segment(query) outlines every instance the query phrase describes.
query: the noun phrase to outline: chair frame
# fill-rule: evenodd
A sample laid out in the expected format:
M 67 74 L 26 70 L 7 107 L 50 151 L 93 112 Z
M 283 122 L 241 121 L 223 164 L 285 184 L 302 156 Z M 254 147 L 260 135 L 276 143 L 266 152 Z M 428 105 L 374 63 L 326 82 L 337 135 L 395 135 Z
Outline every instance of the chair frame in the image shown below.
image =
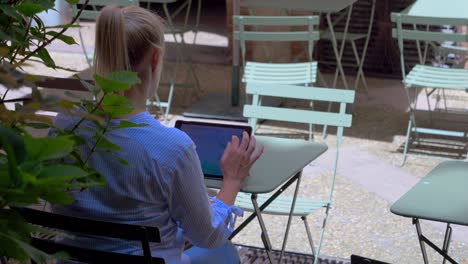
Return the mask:
M 140 241 L 142 245 L 143 252 L 143 256 L 102 251 L 74 246 L 67 245 L 48 239 L 43 239 L 35 234 L 31 237 L 33 246 L 47 253 L 52 254 L 61 251 L 65 251 L 74 259 L 91 263 L 136 263 L 159 264 L 165 263 L 164 259 L 151 257 L 150 242 L 158 243 L 161 242 L 159 230 L 157 227 L 142 226 L 95 220 L 66 216 L 48 212 L 27 208 L 12 207 L 11 209 L 16 211 L 28 222 L 35 225 L 71 232 L 129 240 Z
M 429 26 L 442 26 L 446 25 L 459 26 L 468 26 L 468 19 L 464 18 L 451 18 L 429 17 L 414 16 L 401 13 L 391 13 L 391 20 L 397 25 L 393 30 L 393 37 L 397 39 L 400 53 L 400 57 L 401 69 L 405 93 L 406 93 L 410 109 L 410 114 L 403 153 L 403 158 L 402 165 L 405 165 L 411 139 L 413 134 L 418 142 L 420 139 L 419 134 L 427 134 L 454 137 L 467 138 L 467 131 L 454 131 L 441 129 L 418 127 L 416 121 L 416 116 L 415 112 L 416 108 L 418 89 L 424 89 L 426 94 L 428 107 L 430 118 L 432 121 L 432 107 L 430 103 L 429 96 L 440 89 L 445 97 L 445 89 L 468 90 L 468 70 L 451 68 L 446 69 L 427 65 L 428 46 L 445 48 L 434 44 L 435 42 L 448 41 L 461 42 L 468 43 L 468 33 L 453 33 L 429 31 Z M 419 63 L 407 75 L 406 71 L 406 66 L 404 58 L 404 41 L 416 41 Z M 409 89 L 414 89 L 415 99 L 411 100 Z M 441 78 L 443 75 L 450 76 L 450 80 Z M 409 25 L 413 27 L 403 27 L 403 25 Z M 424 29 L 418 28 L 418 26 L 424 26 Z M 421 42 L 425 43 L 423 48 Z
M 363 86 L 366 93 L 368 93 L 368 87 L 366 79 L 363 70 L 364 62 L 367 55 L 367 51 L 372 31 L 375 16 L 376 0 L 372 0 L 369 24 L 367 30 L 366 34 L 358 34 L 359 38 L 354 39 L 349 37 L 354 33 L 346 32 L 346 36 L 343 32 L 342 38 L 338 37 L 336 38 L 345 42 L 350 42 L 354 56 L 356 61 L 356 65 L 358 69 L 353 87 L 356 92 L 358 88 L 359 81 L 362 81 Z M 359 55 L 356 44 L 356 40 L 365 38 L 364 47 L 361 55 Z M 336 87 L 337 82 L 340 74 L 339 67 L 335 71 L 332 87 Z M 339 53 L 339 57 L 342 58 L 344 50 L 344 46 L 345 45 L 341 44 Z M 351 7 L 351 11 L 348 11 L 348 16 L 351 16 L 352 10 L 352 5 Z M 327 35 L 323 35 L 326 39 L 331 40 Z M 341 32 L 335 32 L 335 36 L 337 36 L 336 34 Z M 338 21 L 335 21 L 336 24 Z
M 318 69 L 317 62 L 312 61 L 315 42 L 320 39 L 320 34 L 318 30 L 319 20 L 319 16 L 233 16 L 233 25 L 235 29 L 233 32 L 233 39 L 240 42 L 243 70 L 243 75 L 242 80 L 244 83 L 251 82 L 256 82 L 290 84 L 301 86 L 313 86 L 316 81 Z M 292 63 L 263 63 L 248 61 L 246 59 L 246 41 L 268 42 L 289 42 L 298 41 L 307 43 L 307 54 L 308 62 Z M 306 27 L 306 30 L 301 29 L 292 31 L 284 29 L 284 27 L 296 27 L 298 26 Z M 257 119 L 250 119 L 249 123 L 255 131 Z M 310 124 L 309 131 L 309 138 L 312 138 L 313 127 Z M 278 31 L 271 31 L 271 27 L 282 29 Z M 268 26 L 268 31 L 258 28 Z M 258 104 L 262 103 L 261 96 Z M 264 52 L 267 53 L 264 46 Z M 311 102 L 311 108 L 314 103 Z M 271 62 L 271 55 L 269 59 Z
M 274 85 L 267 83 L 247 82 L 246 92 L 252 95 L 252 105 L 244 105 L 244 116 L 250 119 L 258 118 L 271 120 L 323 125 L 337 126 L 336 150 L 334 163 L 333 176 L 331 177 L 328 195 L 328 200 L 324 201 L 307 200 L 305 202 L 314 204 L 314 211 L 325 207 L 325 214 L 319 240 L 316 249 L 315 249 L 312 237 L 307 220 L 308 213 L 304 213 L 296 212 L 296 202 L 301 179 L 301 171 L 293 177 L 272 195 L 264 195 L 252 194 L 251 198 L 254 214 L 244 221 L 237 229 L 241 229 L 246 225 L 257 215 L 262 232 L 262 239 L 271 262 L 273 262 L 269 253 L 272 249 L 266 228 L 261 215 L 262 212 L 289 216 L 280 256 L 280 263 L 286 247 L 291 220 L 292 215 L 300 216 L 304 223 L 311 249 L 315 258 L 313 263 L 317 264 L 323 239 L 325 229 L 332 203 L 334 187 L 336 176 L 340 145 L 341 145 L 344 127 L 350 127 L 352 122 L 352 115 L 346 113 L 346 105 L 354 102 L 355 91 L 329 88 L 314 88 L 280 84 Z M 338 113 L 322 112 L 311 110 L 303 110 L 284 108 L 265 106 L 259 105 L 260 96 L 266 96 L 317 101 L 334 102 L 340 105 Z M 294 195 L 292 198 L 292 209 L 288 212 L 276 212 L 268 211 L 268 206 L 275 201 L 282 192 L 295 181 L 297 181 Z M 258 203 L 260 195 L 262 198 L 260 207 Z M 236 235 L 238 231 L 233 233 L 231 237 Z M 243 209 L 252 210 L 249 208 L 243 207 Z

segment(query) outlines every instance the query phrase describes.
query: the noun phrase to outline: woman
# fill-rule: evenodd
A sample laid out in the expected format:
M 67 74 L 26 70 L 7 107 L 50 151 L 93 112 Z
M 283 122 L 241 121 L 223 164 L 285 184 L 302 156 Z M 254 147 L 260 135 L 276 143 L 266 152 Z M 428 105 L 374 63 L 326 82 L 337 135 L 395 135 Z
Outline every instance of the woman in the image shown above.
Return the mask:
M 105 134 L 107 138 L 122 148 L 118 155 L 130 164 L 122 165 L 108 154 L 93 153 L 88 164 L 102 174 L 106 180 L 106 185 L 102 187 L 92 187 L 83 192 L 74 194 L 75 202 L 68 206 L 52 208 L 56 212 L 69 215 L 93 218 L 124 223 L 157 226 L 160 230 L 162 242 L 152 245 L 153 256 L 163 257 L 167 263 L 239 263 L 239 257 L 235 248 L 228 240 L 231 231 L 228 225 L 233 213 L 239 211 L 233 205 L 241 184 L 248 174 L 250 168 L 263 152 L 262 148 L 255 153 L 255 138 L 244 134 L 241 140 L 234 136 L 227 146 L 220 161 L 224 178 L 222 187 L 216 197 L 209 198 L 204 183 L 200 163 L 193 143 L 187 135 L 177 129 L 164 127 L 146 111 L 144 106 L 147 98 L 154 95 L 158 86 L 163 63 L 164 45 L 164 26 L 159 17 L 144 9 L 134 6 L 122 8 L 113 6 L 103 8 L 97 22 L 96 27 L 95 70 L 99 75 L 106 75 L 112 72 L 125 70 L 137 72 L 141 82 L 124 93 L 138 107 L 130 114 L 113 121 L 117 123 L 124 119 L 136 123 L 144 123 L 148 126 L 114 130 Z M 132 254 L 142 254 L 140 243 L 118 240 L 108 240 L 80 236 L 69 242 L 100 249 Z M 89 141 L 93 141 L 92 122 L 84 122 L 76 132 Z M 75 120 L 65 115 L 59 115 L 56 119 L 56 125 L 63 129 L 74 126 Z M 184 238 L 195 246 L 183 252 Z M 82 149 L 83 155 L 89 154 L 89 149 Z

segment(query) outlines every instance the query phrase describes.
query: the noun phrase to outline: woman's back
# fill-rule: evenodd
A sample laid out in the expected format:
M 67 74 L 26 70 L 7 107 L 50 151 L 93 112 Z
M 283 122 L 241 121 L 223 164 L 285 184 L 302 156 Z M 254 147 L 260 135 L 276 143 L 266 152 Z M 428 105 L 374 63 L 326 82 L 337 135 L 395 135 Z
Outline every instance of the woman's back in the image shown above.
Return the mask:
M 89 165 L 97 171 L 105 178 L 106 184 L 101 187 L 92 187 L 81 192 L 72 193 L 76 202 L 65 207 L 54 207 L 54 211 L 63 214 L 81 217 L 85 217 L 116 222 L 156 226 L 160 229 L 162 243 L 152 245 L 153 249 L 157 250 L 180 248 L 183 243 L 183 236 L 171 214 L 171 200 L 174 190 L 173 179 L 178 173 L 178 163 L 184 159 L 187 151 L 193 148 L 193 142 L 182 132 L 174 128 L 169 128 L 162 125 L 147 112 L 143 112 L 126 119 L 127 120 L 139 124 L 146 124 L 146 126 L 113 130 L 105 134 L 106 138 L 122 149 L 114 154 L 102 152 L 94 152 L 89 159 Z M 99 241 L 94 238 L 92 244 L 106 250 L 138 254 L 141 250 L 141 245 L 137 243 L 121 242 L 116 244 L 115 241 Z M 93 133 L 89 128 L 94 128 L 92 122 L 84 122 L 76 132 L 87 141 L 88 146 L 94 142 Z M 74 123 L 70 117 L 59 115 L 56 120 L 56 125 L 63 129 L 72 127 Z M 186 175 L 187 183 L 191 182 L 190 178 L 200 176 L 196 166 L 194 166 L 194 174 Z M 81 148 L 83 158 L 91 152 L 89 147 Z M 124 165 L 120 159 L 125 160 L 128 164 Z M 114 120 L 112 124 L 118 124 L 119 120 Z M 77 241 L 81 244 L 86 241 Z

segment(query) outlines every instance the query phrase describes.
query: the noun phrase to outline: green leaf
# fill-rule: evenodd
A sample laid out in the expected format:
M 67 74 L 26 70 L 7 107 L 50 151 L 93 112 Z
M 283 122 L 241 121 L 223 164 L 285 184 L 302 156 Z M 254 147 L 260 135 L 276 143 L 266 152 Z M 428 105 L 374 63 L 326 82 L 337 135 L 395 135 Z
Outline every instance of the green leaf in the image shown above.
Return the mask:
M 97 96 L 98 95 L 100 91 L 99 87 L 97 87 L 88 82 L 81 79 L 80 80 L 80 81 L 84 87 L 88 90 L 95 96 Z
M 2 233 L 0 233 L 0 237 L 5 238 L 10 241 L 14 244 L 9 247 L 14 246 L 22 250 L 24 254 L 21 254 L 19 260 L 25 261 L 25 260 L 29 259 L 29 257 L 38 263 L 46 263 L 47 260 L 51 260 L 55 258 L 56 258 L 56 256 L 50 255 L 36 248 L 35 248 L 28 243 L 18 239 L 8 234 Z M 57 255 L 63 257 L 63 254 L 59 255 Z
M 126 128 L 139 127 L 143 127 L 148 126 L 148 124 L 142 123 L 138 123 L 140 124 L 135 123 L 125 120 L 121 120 L 119 124 L 116 126 L 112 127 L 112 129 L 121 129 Z
M 26 158 L 26 150 L 25 145 L 22 139 L 18 134 L 17 132 L 10 128 L 8 128 L 0 124 L 0 147 L 4 147 L 6 145 L 11 145 L 11 146 L 14 151 L 14 156 L 15 160 L 19 163 L 23 162 Z
M 63 24 L 65 25 L 60 25 L 48 26 L 42 27 L 45 29 L 55 29 L 72 28 L 79 28 L 82 26 L 75 24 Z
M 38 179 L 45 178 L 64 177 L 77 178 L 81 178 L 86 177 L 89 173 L 76 166 L 62 164 L 58 164 L 56 165 L 52 165 L 45 167 L 42 169 L 37 177 Z
M 128 166 L 129 164 L 125 159 L 121 158 L 118 154 L 111 152 L 109 153 L 115 158 L 116 158 L 119 163 L 123 165 Z
M 13 5 L 5 4 L 0 4 L 0 10 L 2 10 L 4 14 L 6 14 L 8 16 L 13 18 L 17 21 L 21 21 L 22 19 L 20 15 L 17 12 L 12 6 Z
M 54 61 L 47 50 L 44 48 L 40 49 L 39 49 L 37 53 L 37 57 L 38 57 L 43 61 L 46 66 L 50 67 L 55 68 L 56 66 Z
M 106 113 L 111 117 L 116 117 L 125 115 L 131 113 L 134 109 L 131 102 L 125 97 L 120 95 L 114 94 L 107 94 L 103 99 L 101 106 Z
M 25 140 L 26 148 L 29 158 L 33 160 L 38 160 L 40 161 L 57 159 L 65 157 L 73 150 L 74 141 L 64 135 L 59 137 L 52 137 L 40 138 L 26 137 Z
M 132 86 L 136 84 L 140 83 L 140 80 L 137 74 L 138 73 L 126 71 L 115 71 L 117 72 L 113 72 L 106 78 L 113 80 L 132 85 Z
M 41 162 L 37 161 L 27 161 L 23 163 L 20 166 L 21 171 L 26 172 L 33 176 L 37 176 L 42 169 L 43 166 Z
M 79 2 L 79 0 L 67 0 L 65 1 L 71 5 L 78 4 Z
M 140 81 L 136 73 L 124 71 L 115 72 L 111 73 L 108 77 L 103 77 L 96 74 L 93 76 L 96 82 L 101 88 L 105 93 L 113 92 L 122 91 L 130 89 L 134 85 L 140 83 Z
M 64 92 L 64 96 L 65 95 L 71 98 L 76 99 L 81 99 L 82 97 L 72 92 L 67 90 L 67 91 Z
M 103 135 L 97 134 L 96 133 L 93 137 L 93 139 L 97 142 L 96 146 L 102 149 L 111 150 L 121 150 L 120 146 L 118 145 L 117 145 L 109 140 Z
M 44 129 L 51 128 L 51 125 L 46 123 L 25 123 L 24 125 L 32 128 L 39 129 Z
M 49 31 L 46 34 L 54 37 L 58 36 L 57 39 L 59 39 L 65 43 L 69 45 L 77 44 L 73 37 L 62 34 L 59 34 L 59 32 L 53 31 Z
M 13 38 L 0 29 L 0 39 L 3 40 L 13 40 Z
M 26 16 L 30 17 L 46 10 L 46 8 L 45 8 L 39 4 L 28 2 L 23 2 L 15 7 L 16 10 L 22 14 Z

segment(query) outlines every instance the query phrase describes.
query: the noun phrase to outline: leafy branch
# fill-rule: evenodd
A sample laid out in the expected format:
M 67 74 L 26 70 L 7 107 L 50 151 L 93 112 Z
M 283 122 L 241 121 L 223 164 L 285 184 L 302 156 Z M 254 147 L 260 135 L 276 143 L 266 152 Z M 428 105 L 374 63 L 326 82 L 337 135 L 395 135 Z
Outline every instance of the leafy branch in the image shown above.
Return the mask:
M 46 39 L 43 43 L 30 53 L 24 57 L 18 62 L 13 64 L 14 67 L 21 65 L 30 58 L 39 52 L 43 49 L 53 41 L 60 37 L 60 36 L 64 34 L 68 27 L 64 27 L 55 35 L 51 38 L 50 39 Z M 70 23 L 70 24 L 74 24 L 77 20 L 89 2 L 89 0 L 85 0 L 85 1 L 81 6 L 80 10 L 78 12 L 74 17 Z M 67 2 L 71 2 L 75 3 L 78 1 L 70 1 L 70 0 Z

